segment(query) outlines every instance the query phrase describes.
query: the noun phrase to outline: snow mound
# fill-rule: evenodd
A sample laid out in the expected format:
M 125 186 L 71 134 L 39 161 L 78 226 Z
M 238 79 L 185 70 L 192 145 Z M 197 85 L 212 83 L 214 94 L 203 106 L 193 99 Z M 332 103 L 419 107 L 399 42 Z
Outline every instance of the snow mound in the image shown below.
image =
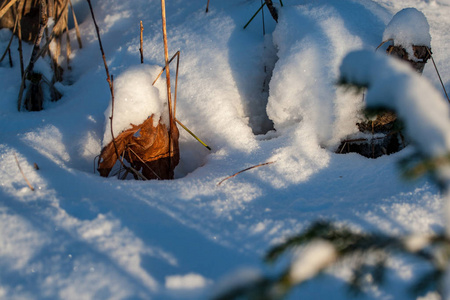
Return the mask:
M 114 82 L 114 88 L 115 96 L 114 103 L 113 129 L 115 138 L 124 130 L 131 128 L 130 124 L 139 125 L 149 117 L 154 115 L 154 126 L 157 126 L 160 119 L 166 124 L 168 124 L 168 113 L 165 93 L 166 93 L 164 80 L 160 78 L 154 86 L 152 84 L 162 67 L 146 65 L 138 65 L 130 68 L 120 75 Z M 103 146 L 106 146 L 112 140 L 110 119 L 112 108 L 111 103 L 105 112 L 106 125 L 105 123 L 105 131 L 103 139 Z
M 407 64 L 382 55 L 377 55 L 369 51 L 356 51 L 349 54 L 344 60 L 340 69 L 342 79 L 346 82 L 369 87 L 368 92 L 365 99 L 368 107 L 386 107 L 395 110 L 405 123 L 408 135 L 413 138 L 423 154 L 429 157 L 438 157 L 443 156 L 450 152 L 450 121 L 448 117 L 450 113 L 449 106 L 438 91 L 427 80 L 410 70 Z
M 423 13 L 415 8 L 405 8 L 394 15 L 394 16 L 387 26 L 383 34 L 383 39 L 384 41 L 392 39 L 396 45 L 401 45 L 407 50 L 411 57 L 415 56 L 412 50 L 412 45 L 417 45 L 431 47 L 431 41 L 430 28 L 427 19 Z

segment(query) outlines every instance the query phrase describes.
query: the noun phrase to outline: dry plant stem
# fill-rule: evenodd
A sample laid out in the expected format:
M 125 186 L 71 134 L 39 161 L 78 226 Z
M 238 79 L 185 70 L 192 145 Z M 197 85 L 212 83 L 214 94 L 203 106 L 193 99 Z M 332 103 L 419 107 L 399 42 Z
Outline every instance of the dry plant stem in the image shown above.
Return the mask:
M 21 85 L 19 93 L 18 102 L 18 109 L 20 112 L 23 93 L 25 86 L 25 82 L 27 75 L 33 71 L 34 64 L 47 48 L 55 36 L 54 29 L 58 24 L 67 6 L 67 2 L 60 14 L 57 18 L 53 27 L 50 37 L 41 49 L 39 45 L 42 38 L 43 33 L 45 31 L 45 27 L 40 29 L 39 33 L 43 32 L 42 33 L 41 37 L 37 36 L 31 57 L 30 62 L 26 69 L 23 72 Z M 19 46 L 21 49 L 21 36 L 19 39 Z M 45 7 L 45 1 L 41 0 L 41 2 Z M 36 48 L 36 44 L 39 38 L 39 43 L 38 43 Z M 37 52 L 35 54 L 35 47 Z M 20 53 L 23 52 L 19 49 Z M 46 10 L 42 12 L 46 13 Z M 20 28 L 19 31 L 20 33 Z
M 140 21 L 140 47 L 139 51 L 140 51 L 141 64 L 145 63 L 144 62 L 143 49 L 143 33 L 144 29 L 142 21 Z
M 180 59 L 180 51 L 177 51 L 177 62 L 176 71 L 175 86 L 174 103 L 173 114 L 173 118 L 176 119 L 176 115 L 177 101 L 177 89 L 179 69 Z
M 76 16 L 71 0 L 69 0 L 70 7 L 71 9 L 74 22 L 75 30 L 76 28 L 76 33 L 78 44 L 80 49 L 82 48 L 82 44 L 80 31 Z
M 21 74 L 21 78 L 25 77 L 24 76 L 24 64 L 23 59 L 22 42 L 22 38 L 21 23 L 19 20 L 18 25 L 18 47 L 20 62 Z M 23 9 L 23 2 L 20 2 L 18 6 L 18 15 L 19 17 L 22 13 Z
M 124 168 L 137 176 L 141 177 L 142 179 L 147 180 L 144 176 L 135 170 L 134 168 L 125 166 L 122 158 L 119 154 L 115 140 L 113 129 L 114 104 L 114 96 L 113 77 L 110 75 L 106 60 L 105 55 L 102 44 L 98 25 L 97 24 L 93 10 L 90 0 L 87 0 L 96 31 L 99 43 L 99 45 L 103 60 L 107 77 L 107 81 L 109 85 L 110 89 L 112 105 L 112 109 L 110 119 L 110 123 L 111 135 L 117 158 L 121 164 Z
M 166 21 L 165 0 L 161 0 L 161 4 L 162 26 L 163 33 L 164 49 L 165 61 L 166 73 L 167 95 L 168 102 L 169 118 L 169 129 L 168 133 L 169 141 L 169 150 L 168 163 L 169 171 L 171 168 L 171 143 L 172 145 L 171 139 L 172 123 L 173 119 L 172 112 L 171 95 L 170 72 L 169 66 L 168 49 L 167 36 Z
M 99 28 L 96 21 L 91 3 L 91 1 L 89 0 L 87 0 L 96 31 L 99 43 L 99 45 L 103 60 L 107 77 L 107 81 L 109 85 L 112 98 L 114 94 L 113 87 L 110 74 L 109 75 L 109 71 L 106 60 L 105 55 L 102 44 L 100 36 Z
M 218 183 L 217 186 L 221 185 L 223 182 L 229 179 L 234 177 L 239 174 L 252 169 L 263 166 L 271 164 L 272 164 L 276 161 L 270 161 L 272 162 L 268 162 L 260 164 L 247 168 L 236 173 L 230 176 L 229 176 Z
M 180 51 L 177 51 L 172 57 L 169 61 L 169 65 L 172 62 L 175 57 L 177 57 L 176 77 L 175 84 L 174 105 L 174 109 L 173 118 L 175 121 L 177 123 L 190 134 L 198 141 L 209 150 L 211 151 L 211 148 L 205 143 L 200 139 L 190 130 L 177 119 L 176 118 L 176 114 L 177 94 L 177 86 L 179 70 L 180 55 Z M 166 68 L 164 67 L 160 72 L 152 84 L 153 85 L 154 85 Z
M 263 9 L 264 5 L 266 5 L 266 3 L 265 1 L 251 18 L 245 25 L 243 28 L 243 29 L 247 29 L 246 28 L 252 21 L 254 19 L 261 9 Z
M 127 149 L 132 152 L 138 159 L 141 163 L 143 163 L 145 167 L 151 171 L 157 178 L 158 180 L 162 180 L 161 179 L 156 172 L 149 167 L 142 159 L 137 153 L 130 148 Z
M 11 0 L 10 2 L 3 7 L 0 11 L 0 18 L 4 17 L 3 16 L 9 9 L 17 0 Z
M 204 12 L 208 13 L 209 9 L 209 6 L 210 0 L 207 1 L 206 11 Z
M 446 96 L 447 99 L 450 104 L 450 100 L 444 85 L 439 72 L 436 65 L 433 57 L 429 48 L 427 46 L 427 50 L 432 60 L 434 67 L 436 71 L 442 87 Z
M 384 41 L 383 41 L 379 44 L 375 50 L 376 51 L 387 42 L 392 41 L 393 41 L 393 39 L 389 39 Z
M 159 74 L 158 74 L 156 78 L 152 84 L 153 86 L 156 82 L 160 77 L 164 71 L 165 71 L 166 67 L 163 67 Z M 180 55 L 180 51 L 177 51 L 177 53 L 175 53 L 169 61 L 169 65 L 178 54 L 178 56 Z M 177 61 L 179 61 L 178 59 Z
M 24 179 L 31 190 L 33 191 L 35 190 L 34 188 L 28 180 L 23 171 L 21 167 L 17 158 L 16 154 L 14 153 L 15 160 L 19 169 L 19 170 L 21 173 Z
M 13 64 L 11 55 L 11 51 L 12 50 L 8 49 L 8 53 L 9 59 L 10 67 L 13 68 Z
M 184 129 L 190 134 L 199 142 L 209 150 L 211 151 L 212 149 L 205 143 L 200 139 L 190 130 L 183 124 L 177 119 L 174 120 Z
M 265 21 L 264 14 L 264 10 L 262 10 L 262 19 L 263 31 L 263 35 L 265 35 Z M 263 0 L 261 0 L 261 5 L 263 4 Z
M 71 47 L 70 41 L 69 30 L 67 24 L 66 25 L 66 49 L 67 65 L 69 69 L 70 67 L 70 63 Z
M 16 18 L 14 26 L 11 37 L 7 46 L 4 53 L 0 59 L 0 61 L 1 63 L 6 56 L 6 55 L 10 49 L 10 47 L 14 37 L 14 33 L 15 33 L 17 28 L 19 17 L 16 12 Z
M 25 85 L 25 80 L 27 75 L 33 71 L 34 65 L 38 58 L 42 54 L 41 50 L 40 45 L 48 20 L 47 15 L 47 9 L 46 4 L 44 0 L 40 0 L 39 4 L 40 10 L 40 25 L 38 34 L 34 43 L 34 47 L 33 48 L 32 53 L 29 64 L 24 72 L 19 93 L 18 102 L 18 111 L 20 111 L 22 102 L 22 98 Z M 42 48 L 45 49 L 46 47 Z

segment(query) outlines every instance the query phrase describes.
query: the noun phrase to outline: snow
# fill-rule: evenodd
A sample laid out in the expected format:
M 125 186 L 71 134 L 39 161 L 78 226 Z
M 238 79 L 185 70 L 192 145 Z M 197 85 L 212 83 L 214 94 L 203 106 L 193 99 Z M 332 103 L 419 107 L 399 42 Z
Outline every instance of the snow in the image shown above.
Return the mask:
M 423 13 L 415 8 L 405 8 L 398 12 L 394 16 L 387 26 L 383 34 L 383 41 L 393 40 L 395 45 L 402 46 L 407 50 L 409 57 L 414 58 L 414 52 L 411 47 L 414 45 L 431 47 L 431 41 L 430 28 L 427 19 Z
M 334 246 L 329 242 L 320 240 L 316 240 L 308 245 L 306 249 L 300 253 L 297 254 L 297 257 L 293 263 L 289 275 L 292 283 L 300 283 L 306 280 L 311 278 L 316 275 L 325 268 L 334 262 L 337 258 L 337 252 Z
M 243 31 L 243 26 L 260 6 L 260 0 L 211 1 L 209 13 L 205 14 L 205 1 L 166 1 L 169 55 L 181 50 L 176 117 L 211 147 L 210 152 L 179 127 L 181 159 L 174 181 L 121 181 L 116 178 L 101 178 L 94 170 L 94 160 L 109 137 L 109 109 L 111 97 L 95 32 L 86 1 L 72 1 L 79 21 L 84 47 L 78 50 L 74 28 L 70 32 L 72 44 L 71 69 L 64 72 L 64 81 L 57 86 L 64 96 L 57 102 L 46 102 L 42 112 L 17 112 L 20 72 L 17 52 L 18 40 L 14 39 L 11 47 L 14 66 L 10 68 L 7 59 L 1 63 L 0 154 L 0 298 L 55 299 L 206 299 L 236 282 L 245 283 L 277 270 L 263 263 L 261 257 L 270 247 L 303 230 L 318 219 L 327 219 L 366 232 L 378 231 L 399 235 L 427 235 L 443 231 L 445 226 L 444 203 L 446 198 L 431 178 L 425 177 L 415 181 L 403 181 L 396 162 L 414 152 L 413 144 L 396 154 L 373 160 L 354 154 L 339 155 L 332 152 L 341 139 L 356 131 L 354 124 L 363 103 L 362 98 L 336 86 L 342 61 L 351 51 L 363 49 L 373 52 L 382 39 L 384 30 L 394 14 L 407 7 L 415 7 L 423 13 L 430 26 L 434 58 L 448 90 L 450 73 L 448 2 L 441 1 L 403 0 L 343 0 L 283 1 L 283 8 L 274 1 L 279 11 L 279 23 L 275 23 L 265 10 L 266 36 L 262 35 L 261 14 Z M 113 128 L 118 132 L 154 114 L 162 113 L 164 119 L 165 84 L 162 77 L 154 88 L 151 83 L 164 64 L 159 1 L 105 1 L 92 1 L 100 29 L 107 62 L 114 79 L 116 102 Z M 431 65 L 427 64 L 422 78 L 412 76 L 396 62 L 357 51 L 361 56 L 349 70 L 377 83 L 367 95 L 367 101 L 385 101 L 386 105 L 400 105 L 404 114 L 413 114 L 416 122 L 440 130 L 447 126 L 448 104 L 443 100 L 439 81 Z M 394 257 L 386 286 L 364 297 L 368 299 L 410 299 L 405 292 L 411 280 L 404 276 L 405 266 L 415 279 L 425 270 L 400 257 Z M 297 288 L 291 298 L 348 299 L 344 283 L 349 278 L 332 272 Z M 448 148 L 448 134 L 435 130 L 423 131 L 418 125 L 409 132 L 421 137 L 420 145 L 431 156 L 445 153 Z M 139 64 L 139 20 L 144 24 L 144 65 Z M 239 171 L 266 162 L 274 163 L 249 170 L 217 185 L 223 179 Z M 0 30 L 0 49 L 5 49 L 10 36 L 8 31 Z M 395 85 L 412 88 L 403 99 L 396 93 Z M 15 156 L 35 192 L 30 190 L 18 168 Z M 427 101 L 402 104 L 416 94 Z M 31 45 L 24 45 L 25 62 L 31 53 Z M 391 80 L 382 79 L 386 71 L 394 69 Z M 146 104 L 131 106 L 125 104 L 132 101 Z M 392 104 L 390 98 L 401 99 Z M 171 74 L 176 74 L 172 63 Z
M 134 66 L 120 74 L 118 78 L 114 80 L 114 102 L 113 129 L 114 137 L 117 137 L 124 130 L 131 128 L 131 124 L 138 126 L 145 121 L 148 117 L 153 117 L 153 124 L 155 128 L 160 121 L 164 124 L 169 124 L 168 117 L 167 99 L 165 87 L 165 80 L 158 79 L 154 87 L 152 84 L 157 77 L 162 67 L 143 65 Z M 112 104 L 110 104 L 105 112 L 105 133 L 103 139 L 103 146 L 106 146 L 112 140 L 111 133 L 111 124 L 110 120 L 112 109 Z
M 171 289 L 177 289 L 175 290 L 182 289 L 194 289 L 203 288 L 212 283 L 211 282 L 211 281 L 198 274 L 192 273 L 188 273 L 190 274 L 183 275 L 179 275 L 167 276 L 166 279 L 166 285 L 165 283 L 166 288 Z
M 382 55 L 377 55 L 369 51 L 357 51 L 349 54 L 343 61 L 341 68 L 341 77 L 343 81 L 352 84 L 358 84 L 369 87 L 365 99 L 368 107 L 386 107 L 394 110 L 405 123 L 408 135 L 414 140 L 420 150 L 428 158 L 442 157 L 450 151 L 450 133 L 448 129 L 450 125 L 450 108 L 443 96 L 427 80 L 412 72 L 407 64 Z

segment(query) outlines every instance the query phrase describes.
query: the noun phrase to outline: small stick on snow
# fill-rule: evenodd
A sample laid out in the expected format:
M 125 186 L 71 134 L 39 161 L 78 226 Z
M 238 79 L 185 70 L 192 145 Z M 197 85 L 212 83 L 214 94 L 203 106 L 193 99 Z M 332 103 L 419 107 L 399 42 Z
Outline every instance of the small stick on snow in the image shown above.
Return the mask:
M 208 13 L 209 9 L 209 6 L 210 0 L 207 1 L 206 11 L 204 12 Z
M 435 63 L 434 59 L 430 50 L 428 47 L 426 47 L 429 54 L 431 58 L 436 71 L 442 87 L 446 96 L 447 99 L 450 104 L 450 100 L 444 85 L 439 72 Z
M 24 179 L 31 190 L 33 191 L 35 190 L 34 188 L 28 180 L 25 175 L 21 167 L 17 158 L 16 154 L 14 153 L 15 160 L 19 169 L 19 170 L 21 173 Z
M 143 49 L 143 32 L 144 30 L 143 23 L 144 22 L 140 21 L 140 47 L 139 51 L 140 51 L 141 64 L 145 63 L 144 62 Z
M 239 174 L 252 169 L 263 166 L 275 163 L 275 161 L 270 161 L 272 162 L 268 162 L 253 166 L 240 171 L 230 176 L 229 176 L 218 183 L 217 186 L 221 185 L 223 182 L 229 179 L 234 177 Z

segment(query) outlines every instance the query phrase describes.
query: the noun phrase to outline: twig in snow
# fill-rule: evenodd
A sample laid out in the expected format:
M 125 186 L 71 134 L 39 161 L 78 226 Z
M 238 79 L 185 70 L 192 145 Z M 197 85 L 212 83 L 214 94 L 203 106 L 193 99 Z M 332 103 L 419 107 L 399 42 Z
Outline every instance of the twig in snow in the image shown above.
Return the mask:
M 17 158 L 16 154 L 14 153 L 15 160 L 19 169 L 19 170 L 21 173 L 24 179 L 31 190 L 33 191 L 35 190 L 34 188 L 28 180 L 23 171 L 21 167 Z
M 212 149 L 205 143 L 200 139 L 190 130 L 177 119 L 174 120 L 184 129 L 190 134 L 199 142 L 209 150 L 211 151 Z
M 229 179 L 234 177 L 239 174 L 252 169 L 263 166 L 275 163 L 275 161 L 270 161 L 272 162 L 268 162 L 260 164 L 247 168 L 236 173 L 232 175 L 227 177 L 218 183 L 217 186 L 221 185 L 223 182 Z
M 144 29 L 142 21 L 140 21 L 140 47 L 139 51 L 140 51 L 141 64 L 145 63 L 144 62 L 143 49 L 143 33 Z
M 264 2 L 260 7 L 250 19 L 245 25 L 243 28 L 244 29 L 248 28 L 247 27 L 253 20 L 259 12 L 260 10 L 261 12 L 261 8 L 262 10 L 265 4 L 266 6 L 266 2 Z
M 375 51 L 376 51 L 382 46 L 386 43 L 390 41 L 393 41 L 393 39 L 390 39 L 383 41 L 376 47 Z
M 450 100 L 444 85 L 439 72 L 435 63 L 434 59 L 430 50 L 428 47 L 426 47 L 429 54 L 432 60 L 434 67 L 436 71 L 442 87 L 446 96 L 447 99 L 450 104 Z
M 14 26 L 11 37 L 7 46 L 4 53 L 0 59 L 0 62 L 2 62 L 4 58 L 5 58 L 8 51 L 10 56 L 10 47 L 14 37 L 14 34 L 16 31 L 19 20 L 19 17 L 17 13 Z
M 171 163 L 172 157 L 171 159 L 172 130 L 173 118 L 172 111 L 171 94 L 170 73 L 168 53 L 167 31 L 166 24 L 166 19 L 165 0 L 161 0 L 161 10 L 162 22 L 163 40 L 164 44 L 165 66 L 166 75 L 167 95 L 168 102 L 169 118 L 169 128 L 168 132 L 169 144 L 168 167 L 171 171 Z
M 21 77 L 22 79 L 24 76 L 24 64 L 23 60 L 22 41 L 22 34 L 21 23 L 19 20 L 18 25 L 18 48 L 20 61 Z M 18 16 L 22 15 L 23 7 L 23 2 L 19 2 L 17 13 L 17 17 L 20 17 Z
M 190 130 L 177 119 L 176 118 L 176 114 L 177 94 L 177 86 L 179 70 L 180 55 L 180 51 L 177 51 L 172 57 L 169 61 L 169 65 L 172 62 L 175 57 L 177 57 L 176 77 L 175 84 L 174 104 L 174 108 L 173 117 L 175 121 L 176 122 L 191 135 L 204 146 L 208 149 L 211 150 L 211 148 L 205 143 L 200 139 Z M 154 85 L 166 68 L 167 67 L 163 67 L 159 74 L 157 76 L 152 85 Z
M 162 180 L 155 171 L 148 166 L 145 162 L 132 148 L 128 147 L 127 150 L 131 151 L 145 167 L 151 171 L 157 178 L 158 180 Z M 131 157 L 130 154 L 129 156 Z
M 90 0 L 87 0 L 95 27 L 99 43 L 99 45 L 103 60 L 107 77 L 107 81 L 110 88 L 112 107 L 110 119 L 110 125 L 111 135 L 115 151 L 117 158 L 123 167 L 128 171 L 134 174 L 144 180 L 148 180 L 145 177 L 132 167 L 127 167 L 124 163 L 122 158 L 119 154 L 115 140 L 113 129 L 114 103 L 114 93 L 113 80 L 113 76 L 110 76 L 109 71 L 107 64 L 105 55 L 102 44 L 98 25 L 97 24 L 93 10 Z
M 23 72 L 21 85 L 19 93 L 18 102 L 18 110 L 20 111 L 22 104 L 22 99 L 23 93 L 25 86 L 25 81 L 27 78 L 28 74 L 32 72 L 34 67 L 34 64 L 47 48 L 55 36 L 54 28 L 56 27 L 61 19 L 66 7 L 68 3 L 67 2 L 65 6 L 56 20 L 54 25 L 50 36 L 45 44 L 41 49 L 40 44 L 48 20 L 46 12 L 47 11 L 45 2 L 44 0 L 40 0 L 41 18 L 39 33 L 35 41 L 32 53 L 29 64 Z M 19 38 L 19 46 L 21 49 L 21 38 Z M 45 20 L 45 25 L 42 24 Z M 21 31 L 19 27 L 19 32 Z
M 208 13 L 209 9 L 209 6 L 210 0 L 207 1 L 206 11 L 204 12 Z

